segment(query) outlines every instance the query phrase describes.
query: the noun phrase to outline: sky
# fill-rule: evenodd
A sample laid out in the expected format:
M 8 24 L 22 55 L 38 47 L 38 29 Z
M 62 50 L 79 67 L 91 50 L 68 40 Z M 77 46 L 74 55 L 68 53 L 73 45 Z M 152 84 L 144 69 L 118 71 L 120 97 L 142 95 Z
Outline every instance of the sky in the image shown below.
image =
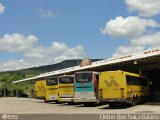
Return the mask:
M 116 57 L 141 51 L 160 47 L 160 0 L 0 0 L 0 71 L 16 70 L 33 67 L 58 63 L 64 60 L 89 58 L 96 59 L 104 59 L 112 57 Z

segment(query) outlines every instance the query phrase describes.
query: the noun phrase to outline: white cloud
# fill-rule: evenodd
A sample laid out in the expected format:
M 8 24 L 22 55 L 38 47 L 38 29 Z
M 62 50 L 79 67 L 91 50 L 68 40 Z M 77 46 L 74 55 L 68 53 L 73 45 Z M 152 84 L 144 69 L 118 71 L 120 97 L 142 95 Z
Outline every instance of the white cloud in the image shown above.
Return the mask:
M 0 67 L 1 65 L 0 70 L 0 71 L 4 71 L 13 70 L 17 70 L 23 68 L 24 66 L 28 66 L 29 68 L 29 64 L 24 62 L 22 61 L 24 60 L 7 60 L 5 61 L 0 61 Z
M 108 35 L 114 38 L 127 38 L 127 39 L 131 38 L 135 38 L 140 36 L 144 34 L 145 33 L 147 28 L 149 27 L 153 28 L 155 27 L 159 27 L 159 24 L 155 21 L 151 19 L 143 19 L 136 16 L 130 16 L 126 18 L 124 18 L 120 16 L 118 18 L 117 16 L 114 20 L 112 19 L 108 22 L 107 22 L 105 27 L 103 28 L 105 29 L 101 29 L 101 33 L 105 35 Z
M 128 8 L 128 11 L 131 12 L 136 12 L 140 15 L 138 16 L 130 16 L 125 18 L 120 16 L 107 22 L 105 27 L 103 28 L 105 29 L 101 29 L 101 33 L 105 35 L 108 35 L 114 38 L 124 38 L 122 39 L 127 40 L 128 44 L 119 46 L 116 50 L 116 52 L 111 56 L 115 57 L 128 54 L 133 54 L 133 53 L 149 49 L 155 48 L 159 48 L 160 46 L 160 32 L 158 31 L 160 27 L 160 24 L 155 21 L 154 19 L 149 19 L 143 17 L 147 17 L 152 17 L 156 15 L 160 14 L 160 0 L 124 0 Z M 142 17 L 138 17 L 140 16 L 144 16 Z
M 36 67 L 37 65 L 41 65 L 41 64 L 33 62 L 33 61 L 21 59 L 19 60 L 10 60 L 2 61 L 1 59 L 0 64 L 1 68 L 0 66 L 0 71 L 7 71 L 14 70 L 18 70 L 26 68 Z
M 0 14 L 4 13 L 5 9 L 5 6 L 2 5 L 4 4 L 0 3 Z
M 131 40 L 131 44 L 134 45 L 148 46 L 149 47 L 156 46 L 160 46 L 160 32 L 156 32 L 158 33 L 148 34 L 150 35 L 145 35 L 139 38 Z
M 68 59 L 75 59 L 82 58 L 82 59 L 86 56 L 84 50 L 85 49 L 81 46 L 79 45 L 74 48 L 70 48 L 66 50 L 63 54 L 55 58 L 55 61 L 60 61 Z
M 40 47 L 29 49 L 31 50 L 25 51 L 27 52 L 23 55 L 26 57 L 30 59 L 43 61 L 45 62 L 47 59 L 47 64 L 61 61 L 67 59 L 73 59 L 82 58 L 86 55 L 85 54 L 83 47 L 78 45 L 79 46 L 77 46 L 73 48 L 68 47 L 65 43 L 54 42 L 53 41 L 52 46 L 48 47 L 38 46 Z
M 38 38 L 32 35 L 24 36 L 20 34 L 16 33 L 10 35 L 8 34 L 4 35 L 1 39 L 0 37 L 0 51 L 2 54 L 5 50 L 5 52 L 9 52 L 15 54 L 19 53 L 20 54 L 24 57 L 23 58 L 19 60 L 12 60 L 0 61 L 0 71 L 13 70 L 22 69 L 26 68 L 39 66 L 57 63 L 67 59 L 77 59 L 86 57 L 86 55 L 84 49 L 81 45 L 78 45 L 74 47 L 70 47 L 65 44 L 66 43 L 60 42 L 53 42 L 50 47 L 45 47 L 38 44 Z
M 111 56 L 116 57 L 121 56 L 134 53 L 134 52 L 138 52 L 143 50 L 146 48 L 142 46 L 136 46 L 128 45 L 126 46 L 119 46 L 116 50 L 116 52 Z
M 154 16 L 158 14 L 160 14 L 160 0 L 125 0 L 125 4 L 126 3 L 128 7 L 128 11 L 130 12 L 134 12 L 134 11 L 138 12 L 140 16 L 150 17 Z
M 41 9 L 39 10 L 41 18 L 50 18 L 56 16 L 58 15 L 53 12 L 54 11 L 49 10 L 45 10 Z
M 8 52 L 22 52 L 28 49 L 34 47 L 32 46 L 36 45 L 38 38 L 32 35 L 24 36 L 20 34 L 16 33 L 12 34 L 6 34 L 2 37 L 0 39 L 0 53 L 1 51 Z
M 118 47 L 116 51 L 113 55 L 113 57 L 120 56 L 120 55 L 124 55 L 137 52 L 148 49 L 159 48 L 160 46 L 160 32 L 155 33 L 142 36 L 136 39 L 132 39 L 128 45 L 124 46 L 122 46 Z

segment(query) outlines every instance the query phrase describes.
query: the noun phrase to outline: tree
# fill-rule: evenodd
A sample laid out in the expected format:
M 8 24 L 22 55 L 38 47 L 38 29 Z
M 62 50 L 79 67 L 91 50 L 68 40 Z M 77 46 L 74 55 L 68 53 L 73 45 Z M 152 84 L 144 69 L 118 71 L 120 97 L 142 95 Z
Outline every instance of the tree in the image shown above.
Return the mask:
M 4 97 L 9 96 L 16 96 L 18 91 L 19 93 L 28 92 L 30 90 L 31 92 L 32 88 L 31 90 L 31 85 L 29 85 L 25 83 L 14 84 L 12 83 L 15 79 L 16 80 L 24 78 L 24 74 L 16 73 L 18 74 L 14 73 L 6 72 L 5 73 L 1 73 L 0 76 L 0 92 L 2 92 Z

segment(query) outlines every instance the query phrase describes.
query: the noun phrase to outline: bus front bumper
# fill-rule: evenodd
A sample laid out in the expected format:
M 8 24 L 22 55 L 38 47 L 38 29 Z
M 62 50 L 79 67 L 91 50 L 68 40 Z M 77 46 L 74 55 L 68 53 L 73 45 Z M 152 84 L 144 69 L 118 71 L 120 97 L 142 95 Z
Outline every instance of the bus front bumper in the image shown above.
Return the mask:
M 119 103 L 122 102 L 127 102 L 128 100 L 124 98 L 113 98 L 109 99 L 101 98 L 99 100 L 100 103 L 107 103 L 116 102 L 114 103 L 119 102 Z
M 44 99 L 46 97 L 42 96 L 37 96 L 34 98 L 39 99 Z
M 91 102 L 98 102 L 98 100 L 94 97 L 92 98 L 74 98 L 74 102 L 76 103 L 80 103 Z
M 73 99 L 75 98 L 59 98 L 58 101 L 61 102 L 74 102 Z
M 47 98 L 44 100 L 49 101 L 57 101 L 58 100 L 58 96 L 53 94 L 45 97 Z

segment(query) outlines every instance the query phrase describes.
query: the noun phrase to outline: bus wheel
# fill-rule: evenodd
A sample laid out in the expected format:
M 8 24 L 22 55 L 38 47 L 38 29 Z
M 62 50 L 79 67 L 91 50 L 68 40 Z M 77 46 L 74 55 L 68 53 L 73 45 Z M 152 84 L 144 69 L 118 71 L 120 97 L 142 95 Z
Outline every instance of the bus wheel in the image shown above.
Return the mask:
M 57 101 L 54 102 L 57 104 L 61 103 L 57 100 Z
M 90 107 L 95 105 L 95 103 L 91 103 L 93 102 L 89 103 L 84 103 L 84 106 L 86 106 Z
M 111 108 L 116 106 L 115 103 L 109 103 L 109 107 Z
M 68 105 L 74 105 L 74 102 L 68 102 Z
M 46 102 L 48 102 L 45 97 L 44 100 Z
M 132 101 L 131 105 L 133 106 L 136 106 L 137 105 L 137 101 L 136 97 L 134 97 L 133 96 Z

